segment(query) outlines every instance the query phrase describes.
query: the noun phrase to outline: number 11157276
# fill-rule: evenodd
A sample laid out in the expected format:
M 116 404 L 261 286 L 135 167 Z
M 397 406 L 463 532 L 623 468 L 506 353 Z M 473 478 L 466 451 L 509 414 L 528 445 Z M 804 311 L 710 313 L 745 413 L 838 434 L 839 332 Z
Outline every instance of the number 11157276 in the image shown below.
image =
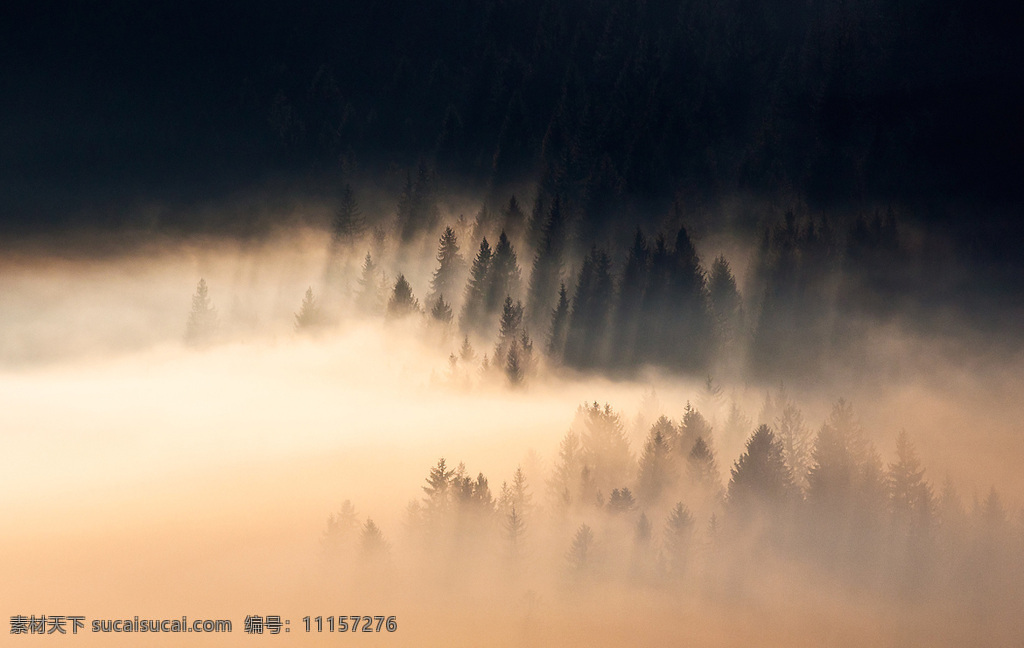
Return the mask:
M 394 633 L 397 629 L 397 620 L 395 616 L 318 616 L 314 617 L 304 616 L 305 632 L 380 632 L 384 630 Z

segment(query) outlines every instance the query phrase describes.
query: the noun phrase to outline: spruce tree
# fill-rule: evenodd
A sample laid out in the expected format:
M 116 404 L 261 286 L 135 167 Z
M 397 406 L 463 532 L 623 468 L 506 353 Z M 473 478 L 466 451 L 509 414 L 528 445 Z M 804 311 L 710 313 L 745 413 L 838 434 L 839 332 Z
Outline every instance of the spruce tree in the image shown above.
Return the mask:
M 611 355 L 614 363 L 620 366 L 629 366 L 635 362 L 637 337 L 640 333 L 640 322 L 644 291 L 649 269 L 649 254 L 646 239 L 638 226 L 618 288 L 614 308 L 612 332 L 613 338 Z
M 501 231 L 487 274 L 487 281 L 485 307 L 488 318 L 497 313 L 503 301 L 508 297 L 518 297 L 521 279 L 516 254 L 505 232 Z
M 465 268 L 465 262 L 461 255 L 455 232 L 451 227 L 446 227 L 440 238 L 436 258 L 438 265 L 431 279 L 429 300 L 432 304 L 441 294 L 456 295 L 457 283 L 461 278 Z
M 791 501 L 794 494 L 791 472 L 785 462 L 783 449 L 768 426 L 763 424 L 756 429 L 747 442 L 745 451 L 734 464 L 731 472 L 732 476 L 728 486 L 728 501 L 732 509 L 748 515 L 761 511 L 767 514 L 779 509 Z
M 431 309 L 431 318 L 436 322 L 443 325 L 447 325 L 451 323 L 453 318 L 452 310 L 449 304 L 445 302 L 443 294 L 439 293 L 433 306 Z
M 494 354 L 494 358 L 505 358 L 514 342 L 519 339 L 522 331 L 523 308 L 521 302 L 513 302 L 511 297 L 506 297 L 502 310 L 500 321 L 498 338 Z
M 205 279 L 201 278 L 197 286 L 196 292 L 192 299 L 192 308 L 186 324 L 185 341 L 191 345 L 201 345 L 209 342 L 216 336 L 219 326 L 216 310 L 213 306 L 208 294 L 208 289 Z
M 560 362 L 563 358 L 568 330 L 570 307 L 566 285 L 562 283 L 559 290 L 558 302 L 551 314 L 550 334 L 548 339 L 547 354 L 553 361 Z
M 384 305 L 379 287 L 378 269 L 369 252 L 367 252 L 363 264 L 359 280 L 358 279 L 359 288 L 356 298 L 358 309 L 367 314 L 380 314 L 383 310 Z
M 479 251 L 472 264 L 469 280 L 466 288 L 462 311 L 460 317 L 460 327 L 465 333 L 480 332 L 484 324 L 486 309 L 486 301 L 488 282 L 488 274 L 491 264 L 492 252 L 486 238 L 482 238 Z
M 540 242 L 534 260 L 528 288 L 527 301 L 528 319 L 533 330 L 543 329 L 547 324 L 546 320 L 555 297 L 556 286 L 559 284 L 565 243 L 565 225 L 560 196 L 555 195 L 542 230 Z
M 673 508 L 666 522 L 664 533 L 664 547 L 669 575 L 677 579 L 685 575 L 691 546 L 695 520 L 686 506 L 679 501 Z
M 386 311 L 388 318 L 397 319 L 405 317 L 415 312 L 419 312 L 419 304 L 413 295 L 411 287 L 403 274 L 399 274 L 392 292 L 392 295 L 388 303 Z
M 322 310 L 314 296 L 310 286 L 306 292 L 300 308 L 299 312 L 295 314 L 295 329 L 299 332 L 311 332 L 325 324 L 325 319 Z
M 347 182 L 343 189 L 340 204 L 332 219 L 331 225 L 332 243 L 335 248 L 358 239 L 362 236 L 365 230 L 365 223 L 361 212 L 355 199 L 351 186 Z

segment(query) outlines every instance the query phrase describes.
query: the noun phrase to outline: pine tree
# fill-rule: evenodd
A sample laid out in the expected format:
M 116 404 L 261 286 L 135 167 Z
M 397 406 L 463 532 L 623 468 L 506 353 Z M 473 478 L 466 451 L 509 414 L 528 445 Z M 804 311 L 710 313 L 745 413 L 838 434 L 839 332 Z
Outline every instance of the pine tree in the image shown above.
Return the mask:
M 712 327 L 708 307 L 704 273 L 695 250 L 685 228 L 680 228 L 671 258 L 668 285 L 668 297 L 674 324 L 665 330 L 669 353 L 676 366 L 689 370 L 705 368 L 709 361 L 709 350 L 712 345 Z
M 446 301 L 445 303 L 443 294 L 439 293 L 433 306 L 431 309 L 431 318 L 440 324 L 448 326 L 452 321 L 453 317 L 452 309 Z
M 913 523 L 926 525 L 931 516 L 932 500 L 931 488 L 924 479 L 924 472 L 913 446 L 905 430 L 901 430 L 896 439 L 897 461 L 889 465 L 887 477 L 890 507 L 896 522 L 906 524 Z
M 358 528 L 358 518 L 355 509 L 350 500 L 344 500 L 337 514 L 331 514 L 328 519 L 326 529 L 321 539 L 321 543 L 325 556 L 331 559 L 338 558 L 352 538 Z
M 803 490 L 807 490 L 807 475 L 810 464 L 810 455 L 811 443 L 810 432 L 804 423 L 802 414 L 792 401 L 787 401 L 780 416 L 776 421 L 777 437 L 783 446 L 787 464 L 791 469 L 795 484 Z
M 724 256 L 720 255 L 713 263 L 708 280 L 708 295 L 714 330 L 715 346 L 722 354 L 735 355 L 739 352 L 740 337 L 744 329 L 744 317 L 742 303 L 735 279 Z
M 506 378 L 510 386 L 515 387 L 522 385 L 525 377 L 518 342 L 514 339 L 508 348 L 506 356 L 506 362 L 504 367 Z
M 790 502 L 794 494 L 791 472 L 785 462 L 783 449 L 768 426 L 763 424 L 758 427 L 747 441 L 746 450 L 735 463 L 731 472 L 732 476 L 728 486 L 728 500 L 731 507 L 746 514 L 754 513 L 759 510 L 769 513 L 772 508 L 778 509 Z
M 569 567 L 571 573 L 580 576 L 591 570 L 593 561 L 593 553 L 595 538 L 592 530 L 587 524 L 582 524 L 577 531 L 575 535 L 571 546 L 566 556 Z
M 419 304 L 412 293 L 411 287 L 403 274 L 399 274 L 392 292 L 392 295 L 388 303 L 386 313 L 389 318 L 396 319 L 405 317 L 415 312 L 419 312 Z
M 295 329 L 299 332 L 310 332 L 322 326 L 326 323 L 323 313 L 318 303 L 313 294 L 311 287 L 309 287 L 306 292 L 299 312 L 295 314 Z
M 363 559 L 378 560 L 386 558 L 391 546 L 385 539 L 380 529 L 372 520 L 368 518 L 363 528 L 360 541 L 361 547 L 361 554 Z
M 579 501 L 581 473 L 584 467 L 583 450 L 579 435 L 570 429 L 559 444 L 558 460 L 548 484 L 549 491 L 552 499 L 557 507 L 564 509 L 568 508 Z
M 425 494 L 425 503 L 428 513 L 443 513 L 448 510 L 451 500 L 451 494 L 455 471 L 447 467 L 446 461 L 442 456 L 435 467 L 431 468 L 426 481 L 427 485 L 422 487 Z
M 505 232 L 501 231 L 487 274 L 487 281 L 485 307 L 488 318 L 497 312 L 505 298 L 518 296 L 521 279 L 516 254 Z
M 649 269 L 649 254 L 646 239 L 638 226 L 633 245 L 629 252 L 618 289 L 614 310 L 612 356 L 615 363 L 621 366 L 631 366 L 636 360 L 636 350 L 637 338 L 640 333 L 640 320 L 646 282 Z
M 464 339 L 459 351 L 459 359 L 468 366 L 474 362 L 476 358 L 476 354 L 469 340 L 468 336 L 464 336 Z
M 350 185 L 346 183 L 343 188 L 341 201 L 338 209 L 335 213 L 331 223 L 332 245 L 336 248 L 342 245 L 359 239 L 365 231 L 365 223 Z
M 620 489 L 618 488 L 612 490 L 607 505 L 607 510 L 614 515 L 631 512 L 636 508 L 635 500 L 629 488 L 624 487 Z
M 456 295 L 457 283 L 461 278 L 465 269 L 465 262 L 461 255 L 455 232 L 450 227 L 446 227 L 440 239 L 436 258 L 438 265 L 431 279 L 429 301 L 434 302 L 441 294 Z
M 524 552 L 523 544 L 526 531 L 526 525 L 522 514 L 518 508 L 513 504 L 505 517 L 503 524 L 507 546 L 508 557 L 510 564 L 514 567 L 518 567 L 521 563 Z
M 512 242 L 521 244 L 524 240 L 525 234 L 525 217 L 514 194 L 509 198 L 509 202 L 503 212 L 503 230 L 507 233 L 509 238 Z
M 186 324 L 185 341 L 191 345 L 201 345 L 209 342 L 216 336 L 219 326 L 216 310 L 209 299 L 208 289 L 205 279 L 201 278 L 197 286 L 196 292 L 192 299 L 192 308 Z
M 605 336 L 609 313 L 612 282 L 610 271 L 610 260 L 606 253 L 593 247 L 580 271 L 569 317 L 568 328 L 565 350 L 565 363 L 582 368 L 601 366 L 605 356 Z
M 486 238 L 483 238 L 477 255 L 473 262 L 470 272 L 470 277 L 466 289 L 463 307 L 460 317 L 460 327 L 465 333 L 478 332 L 483 328 L 486 310 L 486 299 L 488 283 L 488 274 L 491 263 L 492 253 Z
M 365 256 L 359 280 L 359 290 L 356 298 L 359 309 L 366 314 L 381 314 L 384 305 L 379 287 L 379 282 L 377 272 L 377 266 L 369 252 Z
M 523 308 L 521 302 L 513 302 L 511 297 L 506 297 L 503 307 L 500 322 L 498 339 L 494 354 L 495 358 L 506 358 L 510 348 L 520 337 L 522 329 Z
M 708 446 L 703 437 L 698 436 L 687 456 L 687 472 L 691 483 L 705 490 L 706 493 L 717 494 L 721 489 L 720 477 L 716 460 L 713 450 Z
M 557 305 L 552 312 L 550 333 L 547 350 L 548 357 L 557 362 L 561 361 L 563 357 L 568 329 L 570 306 L 566 287 L 563 282 L 560 287 Z
M 591 467 L 594 484 L 594 488 L 607 492 L 612 488 L 627 481 L 632 477 L 635 466 L 619 415 L 607 404 L 603 408 L 597 402 L 579 407 L 574 425 L 581 429 L 580 436 L 583 448 L 583 454 L 586 464 Z
M 677 579 L 683 576 L 686 572 L 695 524 L 695 520 L 686 506 L 679 501 L 672 510 L 667 520 L 664 535 L 664 548 L 666 555 L 669 575 Z
M 560 196 L 555 195 L 543 227 L 529 282 L 527 300 L 528 320 L 534 330 L 542 329 L 547 323 L 546 319 L 555 296 L 555 291 L 560 279 L 565 241 L 565 220 Z
M 672 459 L 672 438 L 666 436 L 661 426 L 656 423 L 651 429 L 643 450 L 639 465 L 639 472 L 637 486 L 638 496 L 642 502 L 648 505 L 655 504 L 666 490 L 675 484 L 677 477 Z M 671 425 L 667 418 L 663 420 Z

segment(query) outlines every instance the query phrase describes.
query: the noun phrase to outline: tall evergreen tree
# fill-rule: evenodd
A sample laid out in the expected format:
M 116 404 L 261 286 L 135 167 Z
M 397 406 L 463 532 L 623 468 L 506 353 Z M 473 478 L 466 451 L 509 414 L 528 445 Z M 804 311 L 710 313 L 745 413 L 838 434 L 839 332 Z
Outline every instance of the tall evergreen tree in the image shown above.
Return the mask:
M 434 302 L 438 296 L 443 294 L 452 295 L 457 295 L 458 282 L 461 281 L 465 267 L 465 262 L 461 255 L 455 232 L 451 227 L 446 227 L 440 238 L 436 258 L 438 265 L 431 279 L 429 301 Z
M 513 302 L 512 297 L 506 297 L 504 303 L 500 320 L 498 339 L 494 354 L 494 358 L 506 358 L 512 345 L 517 343 L 521 336 L 522 330 L 523 308 L 521 302 Z
M 607 254 L 594 248 L 587 257 L 580 271 L 570 313 L 565 351 L 565 362 L 571 365 L 582 368 L 601 366 L 606 356 L 606 334 L 612 288 L 612 280 L 610 272 L 610 260 Z
M 932 517 L 933 499 L 931 488 L 924 478 L 924 470 L 921 466 L 915 450 L 905 430 L 902 430 L 897 437 L 896 443 L 897 451 L 897 461 L 888 466 L 887 483 L 889 491 L 889 501 L 894 520 L 899 525 L 928 526 Z
M 362 559 L 377 560 L 385 559 L 390 550 L 390 545 L 385 539 L 382 532 L 373 520 L 368 518 L 362 530 L 360 541 L 360 549 Z
M 365 222 L 350 185 L 346 183 L 343 189 L 340 204 L 333 217 L 331 223 L 332 246 L 336 249 L 341 246 L 358 240 L 365 233 Z
M 615 364 L 626 367 L 636 361 L 636 345 L 640 330 L 641 312 L 649 265 L 649 254 L 646 239 L 638 226 L 634 239 L 633 245 L 629 251 L 621 280 L 619 284 L 614 308 L 613 325 L 612 359 Z
M 447 326 L 452 322 L 453 316 L 451 307 L 444 299 L 444 295 L 439 293 L 431 309 L 431 318 L 440 324 Z
M 380 288 L 377 264 L 373 260 L 369 251 L 365 257 L 358 282 L 359 288 L 356 298 L 357 305 L 361 311 L 367 314 L 380 314 L 384 309 L 384 303 Z
M 202 277 L 197 285 L 196 293 L 192 298 L 192 307 L 186 325 L 185 342 L 191 345 L 201 345 L 209 342 L 216 336 L 219 326 L 216 310 L 212 305 L 208 292 L 208 285 Z
M 543 329 L 547 324 L 546 320 L 555 298 L 556 288 L 561 280 L 561 272 L 565 242 L 565 233 L 566 225 L 560 196 L 556 195 L 553 200 L 545 222 L 530 276 L 527 298 L 527 316 L 533 330 Z
M 577 531 L 574 537 L 570 548 L 566 556 L 570 571 L 570 573 L 578 577 L 585 574 L 592 569 L 594 545 L 595 541 L 594 535 L 592 530 L 587 524 L 582 524 Z
M 594 488 L 606 493 L 631 479 L 634 473 L 635 466 L 619 415 L 607 403 L 603 408 L 595 402 L 580 407 L 577 412 L 577 418 L 574 423 L 580 430 L 584 461 L 591 468 Z
M 721 255 L 713 262 L 708 281 L 708 295 L 714 331 L 715 348 L 727 357 L 737 358 L 744 330 L 744 314 L 742 302 L 737 286 L 735 278 L 725 257 Z
M 547 355 L 555 361 L 560 362 L 563 358 L 567 335 L 570 310 L 570 304 L 566 287 L 563 282 L 560 287 L 558 302 L 551 315 L 551 323 L 547 349 Z
M 665 492 L 675 484 L 677 478 L 676 467 L 673 461 L 672 450 L 673 439 L 665 434 L 663 427 L 656 423 L 652 427 L 644 446 L 643 452 L 640 459 L 637 486 L 637 494 L 643 504 L 650 505 L 657 503 Z M 670 423 L 664 416 L 663 421 Z
M 735 463 L 731 472 L 732 476 L 728 486 L 728 502 L 733 509 L 747 515 L 761 511 L 770 514 L 773 509 L 777 510 L 791 501 L 794 495 L 794 490 L 791 473 L 785 462 L 783 449 L 768 426 L 763 424 L 756 429 L 747 442 L 745 451 Z
M 525 240 L 526 228 L 525 216 L 515 196 L 513 194 L 503 212 L 503 229 L 508 235 L 510 241 L 521 246 Z
M 504 231 L 502 231 L 494 252 L 487 275 L 487 284 L 485 306 L 488 316 L 492 316 L 498 312 L 503 301 L 508 297 L 518 297 L 521 280 L 520 271 L 518 266 L 516 253 Z
M 465 332 L 480 332 L 483 326 L 486 313 L 486 300 L 488 284 L 488 275 L 492 258 L 492 252 L 486 238 L 482 238 L 479 251 L 472 264 L 460 318 L 460 328 Z
M 704 273 L 694 247 L 684 227 L 679 229 L 670 263 L 668 291 L 672 325 L 664 330 L 670 354 L 676 366 L 684 369 L 691 370 L 706 368 L 709 360 L 709 350 L 713 344 L 711 320 L 708 308 Z
M 325 317 L 320 306 L 314 296 L 310 286 L 306 292 L 299 312 L 295 314 L 295 330 L 301 332 L 311 332 L 325 324 Z
M 417 299 L 413 295 L 410 285 L 403 274 L 399 274 L 397 279 L 387 306 L 387 316 L 390 318 L 402 318 L 419 311 L 419 304 Z
M 667 520 L 664 535 L 664 547 L 669 575 L 677 579 L 682 577 L 686 572 L 691 547 L 695 521 L 692 515 L 685 505 L 678 501 L 672 510 Z

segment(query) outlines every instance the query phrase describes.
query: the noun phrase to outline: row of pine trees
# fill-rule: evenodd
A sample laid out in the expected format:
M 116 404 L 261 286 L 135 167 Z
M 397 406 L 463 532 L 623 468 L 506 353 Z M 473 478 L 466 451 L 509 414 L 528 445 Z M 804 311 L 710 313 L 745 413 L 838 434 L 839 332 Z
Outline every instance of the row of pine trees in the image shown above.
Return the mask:
M 1024 514 L 1013 519 L 994 488 L 968 511 L 949 478 L 938 488 L 930 482 L 907 433 L 897 434 L 893 459 L 885 464 L 859 423 L 850 403 L 840 399 L 814 435 L 809 434 L 798 406 L 783 393 L 768 399 L 758 418 L 769 418 L 752 429 L 724 484 L 714 449 L 715 430 L 704 416 L 688 404 L 680 421 L 661 416 L 650 427 L 638 459 L 631 452 L 620 413 L 597 403 L 581 405 L 545 480 L 536 465 L 529 474 L 520 466 L 497 490 L 481 472 L 474 476 L 463 464 L 453 467 L 443 458 L 430 468 L 420 497 L 410 501 L 394 547 L 371 519 L 361 526 L 354 506 L 348 501 L 330 518 L 322 540 L 326 558 L 336 564 L 372 558 L 383 564 L 398 560 L 405 569 L 448 570 L 457 562 L 460 572 L 494 569 L 504 577 L 553 579 L 564 584 L 584 582 L 627 582 L 646 587 L 671 587 L 686 591 L 704 588 L 742 588 L 780 575 L 760 565 L 782 563 L 819 571 L 829 579 L 863 591 L 930 601 L 948 596 L 958 603 L 975 604 L 1020 594 L 1024 547 Z M 734 408 L 728 425 L 749 424 Z

